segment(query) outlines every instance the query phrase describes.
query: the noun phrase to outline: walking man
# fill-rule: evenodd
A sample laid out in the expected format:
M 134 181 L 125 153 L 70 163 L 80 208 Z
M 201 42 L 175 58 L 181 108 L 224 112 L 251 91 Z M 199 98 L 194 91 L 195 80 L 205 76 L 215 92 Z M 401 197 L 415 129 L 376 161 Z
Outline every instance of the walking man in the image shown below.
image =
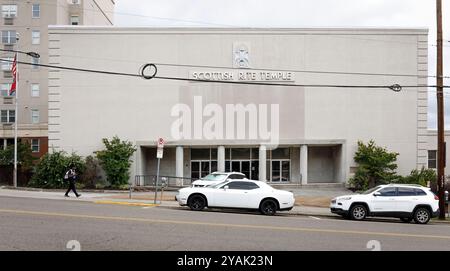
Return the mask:
M 77 193 L 75 183 L 77 178 L 77 174 L 73 165 L 71 165 L 70 169 L 67 171 L 64 177 L 65 180 L 69 182 L 69 187 L 66 193 L 65 192 L 65 197 L 69 197 L 69 195 L 68 195 L 71 190 L 74 192 L 77 198 L 81 196 L 82 195 Z

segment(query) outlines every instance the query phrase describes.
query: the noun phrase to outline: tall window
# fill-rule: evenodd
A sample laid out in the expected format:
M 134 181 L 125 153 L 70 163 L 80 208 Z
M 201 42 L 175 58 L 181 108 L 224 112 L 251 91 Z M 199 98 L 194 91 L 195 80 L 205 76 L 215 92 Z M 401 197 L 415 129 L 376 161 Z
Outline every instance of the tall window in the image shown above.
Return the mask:
M 16 31 L 12 30 L 4 30 L 6 31 L 1 31 L 1 35 L 2 43 L 5 44 L 15 44 L 17 40 L 17 38 Z
M 428 150 L 428 168 L 432 169 L 436 169 L 437 167 L 437 151 L 435 150 Z
M 39 84 L 31 84 L 31 97 L 39 97 L 40 93 L 40 88 Z
M 37 109 L 32 109 L 31 112 L 31 121 L 34 125 L 35 124 L 39 123 L 39 110 Z
M 7 97 L 9 96 L 9 92 L 10 90 L 11 84 L 7 83 L 4 83 L 0 85 L 1 95 L 2 96 Z
M 40 4 L 33 4 L 32 7 L 32 18 L 39 18 L 40 16 Z
M 17 17 L 17 5 L 2 5 L 2 17 L 4 18 L 8 18 Z
M 32 61 L 32 65 L 33 63 L 32 68 L 33 69 L 37 69 L 39 68 L 40 58 L 34 58 L 33 56 Z
M 40 140 L 38 139 L 32 139 L 31 142 L 31 148 L 32 152 L 34 152 L 35 153 L 40 151 Z
M 38 30 L 33 30 L 32 33 L 32 44 L 35 45 L 36 45 L 40 44 L 40 31 Z
M 79 16 L 71 16 L 70 19 L 70 24 L 73 25 L 79 25 Z
M 1 110 L 0 113 L 0 119 L 1 123 L 14 123 L 15 121 L 15 110 Z

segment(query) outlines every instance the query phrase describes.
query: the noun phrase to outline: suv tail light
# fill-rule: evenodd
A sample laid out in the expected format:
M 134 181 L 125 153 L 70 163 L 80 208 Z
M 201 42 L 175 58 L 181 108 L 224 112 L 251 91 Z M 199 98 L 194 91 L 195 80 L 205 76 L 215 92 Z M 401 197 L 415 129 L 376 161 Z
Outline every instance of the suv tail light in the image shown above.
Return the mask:
M 439 199 L 437 195 L 434 195 L 434 199 L 436 200 L 440 200 Z

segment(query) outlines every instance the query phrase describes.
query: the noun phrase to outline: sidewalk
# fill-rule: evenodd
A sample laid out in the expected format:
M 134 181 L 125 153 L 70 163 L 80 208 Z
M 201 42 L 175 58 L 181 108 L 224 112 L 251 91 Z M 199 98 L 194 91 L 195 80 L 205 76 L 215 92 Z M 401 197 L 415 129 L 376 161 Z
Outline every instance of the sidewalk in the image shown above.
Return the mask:
M 7 197 L 33 198 L 38 199 L 64 200 L 69 201 L 76 201 L 91 202 L 101 204 L 115 204 L 146 207 L 155 206 L 154 201 L 154 192 L 133 192 L 131 200 L 127 191 L 119 191 L 111 192 L 105 191 L 104 193 L 98 192 L 85 192 L 81 190 L 78 192 L 83 195 L 79 198 L 76 198 L 72 193 L 70 198 L 64 197 L 65 190 L 52 190 L 21 188 L 16 189 L 7 187 L 0 187 L 0 196 Z M 283 213 L 290 215 L 325 216 L 334 216 L 327 207 L 323 207 L 300 205 L 297 203 L 291 211 Z M 175 200 L 175 196 L 177 192 L 171 191 L 164 191 L 161 199 L 161 191 L 158 192 L 157 205 L 159 207 L 174 208 L 180 208 L 179 204 Z M 301 202 L 303 200 L 297 195 L 297 202 Z M 324 200 L 324 198 L 319 198 L 319 202 Z

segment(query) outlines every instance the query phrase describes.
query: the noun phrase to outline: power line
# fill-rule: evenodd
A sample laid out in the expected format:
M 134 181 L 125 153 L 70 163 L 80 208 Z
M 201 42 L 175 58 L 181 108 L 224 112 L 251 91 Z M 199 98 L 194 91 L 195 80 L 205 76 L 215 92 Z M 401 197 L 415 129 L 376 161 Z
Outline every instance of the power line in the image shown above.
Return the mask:
M 183 64 L 167 63 L 151 62 L 159 66 L 184 67 L 198 68 L 217 69 L 242 70 L 251 71 L 251 70 L 258 71 L 274 71 L 289 72 L 304 73 L 325 74 L 348 75 L 371 76 L 383 76 L 402 77 L 425 78 L 436 78 L 436 75 L 424 75 L 406 74 L 384 73 L 378 73 L 356 72 L 328 71 L 306 70 L 301 70 L 278 68 L 250 68 L 246 69 L 224 66 L 205 65 L 193 64 Z M 141 61 L 137 61 L 118 59 L 105 58 L 91 57 L 71 55 L 62 54 L 61 56 L 75 58 L 93 59 L 102 60 L 106 60 L 118 62 L 135 63 L 142 63 Z M 450 79 L 450 76 L 444 76 L 443 79 Z M 10 51 L 8 50 L 0 49 L 0 51 Z
M 359 88 L 380 89 L 390 89 L 395 91 L 399 91 L 405 88 L 436 88 L 436 85 L 403 85 L 401 86 L 397 84 L 389 85 L 344 85 L 322 84 L 299 84 L 277 83 L 250 82 L 210 80 L 194 79 L 177 77 L 159 76 L 155 76 L 151 79 L 170 80 L 190 82 L 215 83 L 225 84 L 244 85 L 275 86 L 296 87 L 302 87 L 335 88 L 350 88 L 355 89 Z M 20 64 L 50 68 L 57 69 L 67 70 L 79 72 L 86 72 L 100 74 L 120 76 L 136 77 L 143 78 L 141 74 L 128 73 L 89 69 L 70 67 L 54 65 L 40 64 L 36 64 L 27 62 L 19 61 L 18 63 Z M 12 60 L 0 59 L 0 61 L 7 62 L 13 62 Z M 444 86 L 444 88 L 450 88 L 450 86 Z

